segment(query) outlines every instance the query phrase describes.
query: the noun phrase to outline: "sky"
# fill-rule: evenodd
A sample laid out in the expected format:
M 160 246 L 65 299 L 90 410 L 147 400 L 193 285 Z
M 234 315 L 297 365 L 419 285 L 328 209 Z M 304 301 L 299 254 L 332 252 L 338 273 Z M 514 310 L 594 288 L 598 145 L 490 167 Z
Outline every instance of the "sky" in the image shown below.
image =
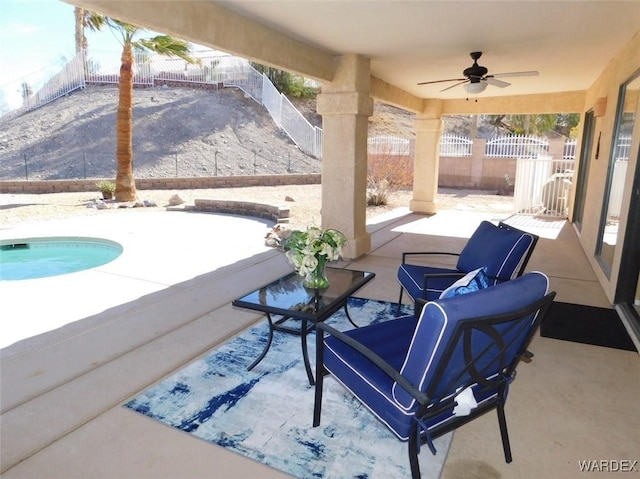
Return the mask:
M 0 0 L 0 89 L 4 94 L 4 100 L 12 109 L 21 105 L 20 84 L 25 81 L 37 89 L 39 84 L 60 70 L 64 64 L 75 56 L 74 21 L 74 6 L 58 0 Z M 97 59 L 104 68 L 109 61 L 118 66 L 122 46 L 106 27 L 102 32 L 85 31 L 91 53 L 91 59 L 97 58 L 95 52 L 99 52 L 102 56 Z M 154 36 L 155 32 L 146 32 L 144 36 Z
M 5 101 L 11 103 L 16 101 L 15 96 L 20 102 L 19 85 L 27 77 L 30 83 L 37 83 L 39 78 L 57 72 L 64 63 L 63 58 L 69 60 L 75 56 L 74 26 L 74 6 L 57 0 L 0 0 L 0 87 L 5 95 Z M 118 51 L 119 45 L 111 33 L 106 31 L 95 34 L 87 33 L 91 46 Z

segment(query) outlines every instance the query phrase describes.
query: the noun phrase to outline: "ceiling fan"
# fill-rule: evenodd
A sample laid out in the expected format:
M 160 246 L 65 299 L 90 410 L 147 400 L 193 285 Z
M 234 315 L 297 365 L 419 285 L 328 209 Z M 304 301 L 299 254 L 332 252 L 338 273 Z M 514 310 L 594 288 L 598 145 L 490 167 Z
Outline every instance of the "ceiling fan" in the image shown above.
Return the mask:
M 484 91 L 489 84 L 497 87 L 504 88 L 512 84 L 498 79 L 496 77 L 536 76 L 540 73 L 537 71 L 529 71 L 502 73 L 487 75 L 488 70 L 485 66 L 478 65 L 477 60 L 482 56 L 482 52 L 471 52 L 470 55 L 473 60 L 473 65 L 463 71 L 464 78 L 449 79 L 423 82 L 417 84 L 422 85 L 456 81 L 457 83 L 439 91 L 443 92 L 456 87 L 460 85 L 464 85 L 465 90 L 469 93 L 475 94 Z

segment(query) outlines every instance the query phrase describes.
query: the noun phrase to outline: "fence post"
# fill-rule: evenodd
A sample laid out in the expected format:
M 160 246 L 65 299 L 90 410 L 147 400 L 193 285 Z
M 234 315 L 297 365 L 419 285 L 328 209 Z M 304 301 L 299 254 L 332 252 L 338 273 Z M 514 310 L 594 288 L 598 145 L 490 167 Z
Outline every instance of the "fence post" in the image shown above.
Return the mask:
M 486 140 L 482 139 L 474 139 L 472 147 L 470 178 L 473 185 L 475 188 L 481 187 L 483 177 L 485 157 Z

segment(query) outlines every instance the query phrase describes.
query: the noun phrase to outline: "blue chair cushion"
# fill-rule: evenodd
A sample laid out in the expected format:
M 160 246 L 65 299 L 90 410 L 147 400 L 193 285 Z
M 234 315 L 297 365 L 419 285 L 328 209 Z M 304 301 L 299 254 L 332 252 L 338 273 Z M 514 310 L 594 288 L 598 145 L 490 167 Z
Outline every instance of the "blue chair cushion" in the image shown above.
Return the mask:
M 423 298 L 430 300 L 438 299 L 442 292 L 465 273 L 450 269 L 416 265 L 405 263 L 399 267 L 397 275 L 398 280 L 412 299 Z M 424 290 L 424 274 L 446 274 L 448 273 L 459 273 L 459 277 L 453 276 L 438 278 L 432 278 L 428 279 L 426 297 Z
M 486 267 L 482 267 L 474 270 L 466 274 L 466 275 L 455 282 L 440 294 L 439 299 L 441 299 L 449 297 L 474 292 L 489 287 L 489 283 L 486 274 Z
M 456 366 L 465 362 L 461 344 L 456 346 L 455 352 L 444 374 L 436 384 L 434 378 L 458 322 L 466 319 L 499 314 L 523 308 L 547 294 L 548 280 L 543 273 L 530 273 L 520 278 L 472 293 L 428 302 L 423 309 L 419 319 L 409 316 L 352 330 L 345 333 L 375 352 L 402 373 L 410 382 L 433 398 L 440 398 L 455 395 L 457 389 L 472 384 L 478 403 L 495 395 L 496 391 L 474 385 L 470 377 L 456 377 Z M 413 397 L 372 363 L 350 347 L 331 336 L 325 339 L 324 361 L 326 369 L 349 390 L 364 402 L 374 414 L 402 440 L 408 440 L 414 413 L 419 406 Z M 481 350 L 491 343 L 491 338 L 481 336 L 473 339 L 472 350 Z M 429 428 L 451 419 L 451 414 L 443 414 L 428 421 Z M 521 347 L 516 340 L 511 349 Z
M 343 342 L 330 336 L 325 339 L 324 360 L 325 368 L 347 389 L 357 397 L 367 398 L 366 402 L 377 417 L 402 440 L 406 440 L 408 436 L 407 432 L 411 424 L 413 411 L 405 410 L 393 399 L 392 390 L 395 382 L 377 367 Z M 418 320 L 412 315 L 385 322 L 353 329 L 345 333 L 381 356 L 395 368 L 400 370 L 409 348 L 412 336 Z
M 497 226 L 487 221 L 483 221 L 471 237 L 460 254 L 456 267 L 459 271 L 468 272 L 483 266 L 487 267 L 486 273 L 489 277 L 507 279 L 515 278 L 528 252 L 535 243 L 535 236 L 530 234 Z M 498 282 L 494 280 L 494 284 Z

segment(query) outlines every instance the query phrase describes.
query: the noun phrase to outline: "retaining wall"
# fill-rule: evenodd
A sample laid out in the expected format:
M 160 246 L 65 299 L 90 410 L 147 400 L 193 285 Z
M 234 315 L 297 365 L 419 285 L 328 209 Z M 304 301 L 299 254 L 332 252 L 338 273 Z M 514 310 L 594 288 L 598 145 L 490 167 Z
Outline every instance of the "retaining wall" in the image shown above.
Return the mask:
M 286 175 L 237 176 L 221 177 L 154 178 L 148 178 L 136 179 L 136 189 L 141 190 L 168 190 L 222 188 L 229 188 L 259 186 L 271 186 L 292 185 L 321 184 L 321 174 L 291 174 Z M 78 179 L 76 180 L 49 180 L 27 181 L 0 181 L 0 193 L 19 193 L 36 194 L 70 192 L 98 191 L 96 184 L 102 181 L 113 181 L 113 179 Z

